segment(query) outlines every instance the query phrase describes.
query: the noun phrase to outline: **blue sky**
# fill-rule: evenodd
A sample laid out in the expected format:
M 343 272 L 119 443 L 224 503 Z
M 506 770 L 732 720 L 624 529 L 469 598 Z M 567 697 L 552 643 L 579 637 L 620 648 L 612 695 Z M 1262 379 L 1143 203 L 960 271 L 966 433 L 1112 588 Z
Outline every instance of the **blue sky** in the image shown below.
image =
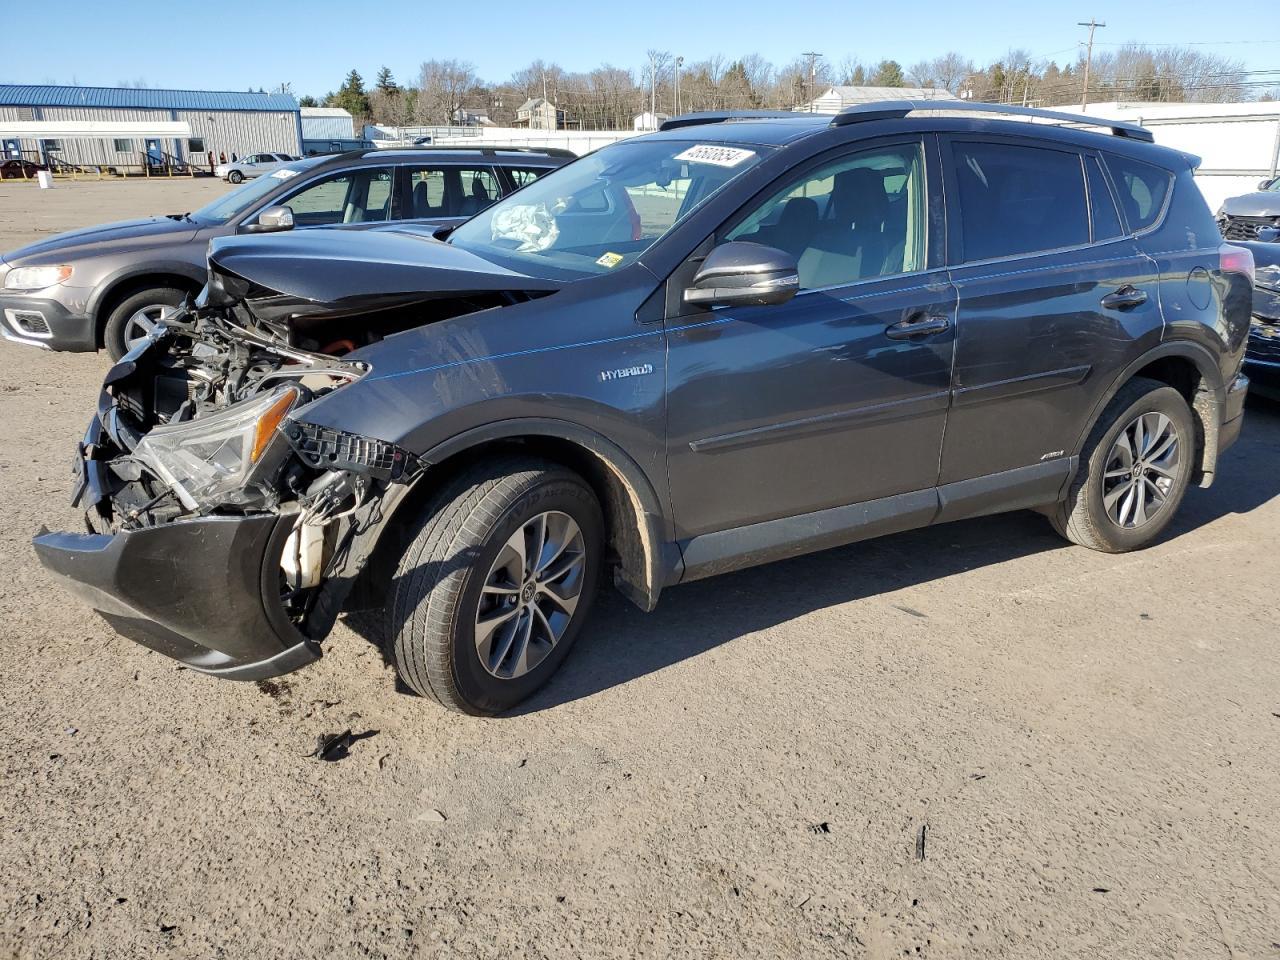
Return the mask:
M 806 51 L 818 50 L 834 63 L 849 55 L 867 63 L 889 57 L 907 65 L 954 48 L 983 63 L 1015 47 L 1061 62 L 1072 60 L 1086 31 L 1075 23 L 1093 16 L 1109 24 L 1096 35 L 1102 49 L 1128 41 L 1181 44 L 1243 60 L 1249 69 L 1280 68 L 1280 36 L 1268 16 L 1209 17 L 1203 0 L 1133 0 L 1089 7 L 1078 2 L 905 2 L 781 3 L 777 0 L 687 1 L 680 3 L 465 3 L 434 0 L 267 2 L 128 4 L 63 0 L 42 14 L 25 5 L 22 26 L 11 18 L 0 32 L 0 82 L 47 82 L 110 86 L 142 79 L 151 87 L 218 89 L 271 88 L 287 80 L 298 94 L 324 95 L 354 66 L 369 80 L 384 63 L 401 82 L 415 78 L 422 60 L 451 57 L 473 62 L 482 78 L 498 82 L 539 56 L 573 71 L 605 63 L 638 68 L 647 48 L 666 49 L 692 62 L 718 52 L 730 56 L 757 52 L 779 65 Z

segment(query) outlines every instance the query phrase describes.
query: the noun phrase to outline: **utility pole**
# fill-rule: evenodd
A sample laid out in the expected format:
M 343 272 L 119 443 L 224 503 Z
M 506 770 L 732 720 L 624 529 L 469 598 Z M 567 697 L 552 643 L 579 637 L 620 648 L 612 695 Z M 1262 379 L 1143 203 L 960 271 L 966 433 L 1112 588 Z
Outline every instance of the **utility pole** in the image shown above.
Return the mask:
M 1097 22 L 1092 16 L 1089 22 L 1078 22 L 1078 26 L 1087 26 L 1089 30 L 1089 36 L 1087 44 L 1086 62 L 1084 73 L 1081 106 L 1083 112 L 1087 106 L 1088 98 L 1088 85 L 1090 73 L 1092 49 L 1095 29 L 1107 25 L 1103 22 Z
M 652 129 L 657 129 L 656 116 L 656 83 L 657 57 L 652 51 L 649 56 L 650 62 L 651 88 L 651 107 L 649 120 L 652 125 Z
M 673 115 L 679 116 L 681 112 L 680 91 L 680 78 L 681 70 L 684 60 L 683 56 L 677 56 L 675 60 L 674 93 L 674 108 Z
M 809 104 L 809 111 L 813 112 L 814 108 L 812 104 L 812 91 L 816 81 L 816 61 L 824 55 L 818 52 L 806 52 L 801 55 L 809 59 L 809 77 L 806 94 L 806 99 Z

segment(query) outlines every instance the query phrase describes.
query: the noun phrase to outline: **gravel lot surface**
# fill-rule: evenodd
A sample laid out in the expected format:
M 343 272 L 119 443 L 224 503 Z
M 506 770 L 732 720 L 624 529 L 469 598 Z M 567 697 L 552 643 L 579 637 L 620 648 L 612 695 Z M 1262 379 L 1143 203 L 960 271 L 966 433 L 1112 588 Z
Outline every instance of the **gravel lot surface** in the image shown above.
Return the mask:
M 114 635 L 97 616 L 51 586 L 28 545 L 41 524 L 74 528 L 68 462 L 93 405 L 106 356 L 45 354 L 0 341 L 0 624 L 0 957 L 686 957 L 1280 958 L 1280 658 L 1276 565 L 1280 530 L 1280 406 L 1251 401 L 1246 428 L 1211 490 L 1191 490 L 1170 536 L 1147 552 L 1111 557 L 1063 544 L 1039 516 L 1023 513 L 914 532 L 670 590 L 650 616 L 609 594 L 562 673 L 519 714 L 486 721 L 453 716 L 402 692 L 370 643 L 340 624 L 319 663 L 270 685 L 209 680 Z M 130 216 L 189 210 L 227 188 L 217 181 L 61 184 L 46 195 L 26 184 L 0 184 L 0 251 L 67 228 Z M 339 763 L 310 760 L 317 735 L 349 728 L 365 735 Z

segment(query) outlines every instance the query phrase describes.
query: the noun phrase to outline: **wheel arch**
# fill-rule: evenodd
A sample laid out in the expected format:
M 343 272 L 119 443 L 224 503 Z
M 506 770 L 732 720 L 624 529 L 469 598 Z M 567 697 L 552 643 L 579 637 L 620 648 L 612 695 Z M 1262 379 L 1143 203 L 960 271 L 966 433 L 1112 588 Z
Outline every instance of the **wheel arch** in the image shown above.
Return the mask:
M 1079 453 L 1105 408 L 1122 388 L 1137 376 L 1165 383 L 1181 393 L 1191 409 L 1196 432 L 1196 471 L 1191 480 L 1205 487 L 1211 483 L 1216 466 L 1219 430 L 1226 389 L 1215 357 L 1207 348 L 1191 340 L 1173 340 L 1161 343 L 1132 361 L 1115 379 L 1093 408 L 1083 430 L 1077 439 L 1074 453 Z
M 93 318 L 96 342 L 99 348 L 104 346 L 103 336 L 107 320 L 112 310 L 125 299 L 138 291 L 152 287 L 170 286 L 195 293 L 205 284 L 206 273 L 192 264 L 179 262 L 152 264 L 119 272 L 99 283 L 89 303 L 88 312 Z
M 445 478 L 484 456 L 517 450 L 562 464 L 578 473 L 594 490 L 604 513 L 607 546 L 614 569 L 614 585 L 643 611 L 653 610 L 663 586 L 679 578 L 679 551 L 667 536 L 668 519 L 661 498 L 639 464 L 616 444 L 580 424 L 556 419 L 523 418 L 486 424 L 450 438 L 421 455 L 428 467 L 386 521 L 391 528 L 382 532 L 369 567 L 370 577 L 379 583 L 393 555 L 397 557 L 406 544 L 405 535 L 426 500 Z

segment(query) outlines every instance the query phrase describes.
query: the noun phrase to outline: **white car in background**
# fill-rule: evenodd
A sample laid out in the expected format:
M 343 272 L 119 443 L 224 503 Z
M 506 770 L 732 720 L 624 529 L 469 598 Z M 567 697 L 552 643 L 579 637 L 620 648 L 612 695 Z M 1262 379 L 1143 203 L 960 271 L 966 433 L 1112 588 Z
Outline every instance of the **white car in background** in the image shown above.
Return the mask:
M 283 153 L 260 153 L 231 162 L 219 164 L 214 169 L 215 175 L 234 184 L 238 184 L 244 181 L 281 168 L 284 164 L 298 160 L 298 157 Z

